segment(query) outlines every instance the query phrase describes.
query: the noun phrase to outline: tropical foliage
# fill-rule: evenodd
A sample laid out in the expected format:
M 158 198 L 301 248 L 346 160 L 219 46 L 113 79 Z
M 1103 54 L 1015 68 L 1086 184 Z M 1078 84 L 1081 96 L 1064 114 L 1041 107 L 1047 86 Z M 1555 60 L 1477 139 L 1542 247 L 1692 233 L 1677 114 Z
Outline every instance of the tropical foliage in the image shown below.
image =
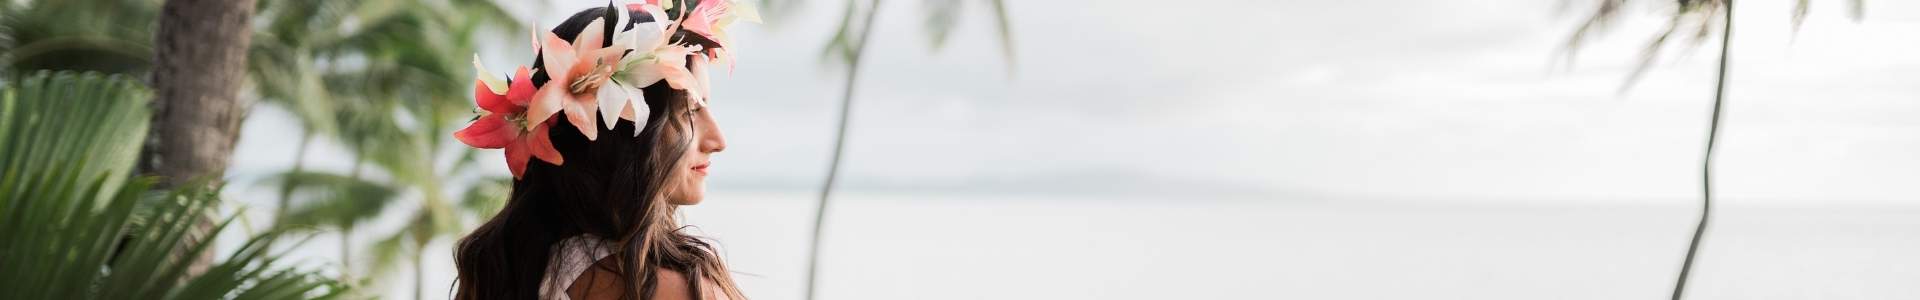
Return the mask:
M 419 207 L 407 226 L 385 237 L 374 247 L 373 256 L 380 267 L 394 265 L 402 257 L 419 259 L 426 243 L 459 232 L 464 212 L 489 213 L 501 202 L 472 194 L 500 195 L 500 179 L 463 176 L 473 164 L 469 154 L 448 151 L 446 135 L 450 124 L 469 114 L 470 71 L 466 62 L 476 43 L 471 37 L 482 30 L 496 30 L 501 35 L 518 36 L 523 26 L 504 9 L 490 0 L 398 1 L 347 0 L 260 0 L 248 60 L 249 87 L 245 95 L 294 114 L 301 130 L 293 169 L 261 180 L 279 191 L 272 230 L 315 228 L 339 232 L 343 282 L 360 273 L 385 274 L 356 269 L 354 235 L 361 224 L 392 208 Z M 5 2 L 0 24 L 0 68 L 14 72 L 39 69 L 82 70 L 141 76 L 151 68 L 152 31 L 162 0 L 31 0 Z M 351 147 L 356 166 L 346 175 L 306 169 L 305 154 L 315 140 L 330 140 Z M 457 194 L 442 191 L 450 187 L 464 187 L 478 192 Z M 417 199 L 421 205 L 393 205 Z
M 23 70 L 66 70 L 95 71 L 114 74 L 140 74 L 151 68 L 153 27 L 162 1 L 154 0 L 34 0 L 0 2 L 0 68 L 17 72 Z
M 1639 61 L 1622 85 L 1623 90 L 1632 86 L 1656 63 L 1660 60 L 1662 52 L 1674 46 L 1694 47 L 1707 41 L 1726 24 L 1721 24 L 1722 18 L 1731 4 L 1730 0 L 1583 0 L 1591 4 L 1591 11 L 1583 18 L 1569 35 L 1565 43 L 1566 58 L 1571 60 L 1586 43 L 1597 38 L 1599 34 L 1623 17 L 1622 12 L 1638 4 L 1647 4 L 1662 6 L 1666 23 L 1664 28 L 1656 32 L 1645 41 L 1640 53 Z M 1795 0 L 1792 22 L 1797 29 L 1812 10 L 1812 0 Z M 1848 15 L 1856 21 L 1864 17 L 1864 0 L 1845 0 L 1848 5 Z
M 223 261 L 199 272 L 189 272 L 194 258 L 211 250 L 210 242 L 234 223 L 234 216 L 217 217 L 218 187 L 188 186 L 172 191 L 151 190 L 152 179 L 127 177 L 147 129 L 147 91 L 128 78 L 88 74 L 36 72 L 0 83 L 0 218 L 0 236 L 7 237 L 0 250 L 0 299 L 255 299 L 332 298 L 342 294 L 344 287 L 316 273 L 293 268 L 277 258 L 285 231 L 270 231 L 255 235 Z M 214 230 L 202 233 L 192 230 L 201 219 L 220 219 Z
M 339 233 L 339 282 L 401 282 L 393 280 L 365 281 L 412 262 L 416 297 L 421 291 L 419 270 L 427 245 L 463 231 L 470 221 L 490 215 L 499 208 L 512 181 L 504 176 L 474 175 L 475 151 L 453 145 L 445 133 L 471 115 L 469 55 L 480 45 L 474 36 L 520 36 L 523 25 L 492 0 L 259 0 L 248 57 L 246 97 L 292 113 L 299 128 L 293 168 L 256 181 L 278 193 L 268 233 L 236 252 L 269 261 L 273 243 L 285 243 L 285 231 L 319 229 Z M 0 3 L 0 77 L 36 70 L 74 70 L 142 77 L 152 68 L 153 31 L 163 0 L 15 0 Z M 923 3 L 927 41 L 941 48 L 969 5 L 986 4 L 992 14 L 1008 64 L 1014 60 L 1005 1 L 929 0 Z M 878 2 L 849 0 L 839 28 L 822 49 L 827 60 L 847 65 L 849 93 Z M 104 196 L 130 189 L 144 195 L 147 181 L 125 179 L 131 156 L 111 163 L 101 161 L 113 156 L 92 156 L 96 170 L 74 174 L 111 173 L 99 188 Z M 355 158 L 347 173 L 309 168 L 305 156 L 320 141 L 346 146 Z M 142 205 L 185 212 L 210 213 L 216 202 L 208 190 L 186 189 L 169 194 L 181 205 Z M 405 225 L 391 232 L 363 233 L 371 219 L 388 214 L 405 215 Z M 792 14 L 803 1 L 759 0 L 772 19 Z M 302 296 L 337 295 L 344 285 L 302 273 L 289 273 L 318 284 L 326 295 L 303 289 Z M 55 161 L 38 156 L 13 160 L 26 168 Z M 358 234 L 375 234 L 371 245 L 355 246 Z M 112 208 L 114 197 L 99 196 L 99 209 Z M 126 223 L 140 226 L 144 214 L 129 214 Z M 118 142 L 139 141 L 139 137 L 100 137 Z M 208 218 L 225 228 L 232 219 Z M 29 257 L 27 252 L 8 252 L 9 257 Z M 158 237 L 129 234 L 129 239 Z M 153 194 L 134 198 L 161 199 Z M 153 251 L 181 255 L 181 251 Z
M 294 168 L 267 181 L 281 188 L 280 227 L 322 226 L 340 234 L 343 276 L 358 274 L 381 276 L 407 261 L 413 263 L 415 297 L 422 296 L 424 248 L 430 243 L 464 231 L 464 220 L 490 214 L 500 202 L 471 195 L 501 189 L 499 178 L 469 178 L 475 165 L 473 150 L 454 146 L 446 133 L 470 111 L 471 70 L 467 61 L 477 44 L 473 37 L 483 30 L 498 29 L 498 33 L 519 35 L 520 23 L 490 0 L 422 1 L 364 1 L 281 0 L 288 8 L 265 11 L 268 30 L 256 39 L 269 38 L 275 42 L 255 42 L 255 61 L 277 61 L 281 64 L 254 67 L 255 78 L 277 78 L 278 84 L 260 84 L 261 97 L 277 102 L 299 117 L 305 130 L 301 150 L 310 146 L 305 141 L 324 136 L 353 150 L 353 170 L 344 175 L 303 169 L 303 153 L 298 153 Z M 373 268 L 356 270 L 354 235 L 362 223 L 393 208 L 413 207 L 404 227 L 384 235 L 368 248 Z M 449 193 L 462 185 L 475 192 Z M 504 199 L 503 193 L 485 193 Z

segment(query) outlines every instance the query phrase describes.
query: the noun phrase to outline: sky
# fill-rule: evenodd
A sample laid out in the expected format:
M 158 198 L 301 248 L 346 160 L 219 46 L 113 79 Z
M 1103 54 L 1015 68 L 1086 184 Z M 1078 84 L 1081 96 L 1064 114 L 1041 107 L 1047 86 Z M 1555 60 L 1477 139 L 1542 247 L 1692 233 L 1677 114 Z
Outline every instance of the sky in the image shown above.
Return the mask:
M 1380 291 L 1377 279 L 1400 278 L 1469 296 L 1518 282 L 1660 296 L 1666 273 L 1692 223 L 1692 210 L 1620 214 L 1590 205 L 1697 206 L 1702 153 L 1715 81 L 1718 43 L 1670 49 L 1637 84 L 1622 90 L 1645 41 L 1663 26 L 1660 6 L 1630 7 L 1621 21 L 1569 59 L 1563 43 L 1587 8 L 1537 0 L 1425 1 L 1383 0 L 1329 1 L 1227 0 L 1185 5 L 1164 1 L 1114 1 L 1008 1 L 1016 56 L 1003 57 L 983 2 L 968 1 L 958 30 L 944 48 L 934 49 L 924 35 L 920 1 L 886 1 L 856 88 L 840 190 L 864 204 L 844 206 L 826 255 L 844 276 L 827 287 L 901 280 L 926 284 L 879 285 L 908 291 L 984 282 L 1031 285 L 1034 292 L 1071 293 L 1076 286 L 1153 288 L 1151 284 L 1110 285 L 1105 279 L 1216 272 L 1250 282 L 1272 279 L 1272 272 L 1206 266 L 1286 266 L 1302 290 Z M 1855 224 L 1859 216 L 1803 215 L 1803 208 L 1912 208 L 1920 200 L 1920 57 L 1920 1 L 1867 1 L 1865 20 L 1848 20 L 1841 1 L 1817 1 L 1803 27 L 1791 27 L 1792 0 L 1740 0 L 1718 162 L 1717 201 L 1732 208 L 1701 271 L 1729 278 L 1780 276 L 1781 281 L 1702 280 L 1708 291 L 1770 292 L 1813 280 L 1898 287 L 1900 263 L 1883 263 L 1911 244 L 1904 221 Z M 762 295 L 797 296 L 811 197 L 825 175 L 846 70 L 820 56 L 843 2 L 812 0 L 789 12 L 767 11 L 768 23 L 733 27 L 740 63 L 731 74 L 716 74 L 711 108 L 728 140 L 729 148 L 715 157 L 709 186 L 717 195 L 768 200 L 715 199 L 695 210 L 695 222 L 728 243 L 730 263 L 764 277 L 744 277 Z M 247 121 L 230 175 L 243 192 L 266 195 L 249 181 L 291 165 L 296 125 L 286 112 L 261 105 Z M 1063 261 L 1098 267 L 1145 261 L 1165 268 L 1047 278 L 1025 273 L 970 278 L 965 271 L 892 276 L 896 270 L 986 269 Z M 525 19 L 547 27 L 600 1 L 557 0 L 546 6 L 510 1 Z M 529 55 L 522 34 L 484 40 L 482 58 L 495 67 L 516 65 Z M 345 171 L 351 158 L 340 146 L 323 141 L 307 157 L 310 168 Z M 1549 213 L 1494 217 L 1450 210 L 1446 206 L 1549 207 Z M 1129 246 L 1193 234 L 1217 249 Z M 1302 210 L 1290 203 L 1356 203 L 1381 207 L 1375 212 Z M 1769 245 L 1739 233 L 1786 221 L 1788 234 Z M 963 253 L 1010 261 L 950 266 Z M 1024 253 L 973 242 L 1009 239 L 1027 246 Z M 508 175 L 501 159 L 481 159 L 486 173 Z M 1539 273 L 1567 263 L 1598 272 Z M 1174 218 L 1175 228 L 1137 222 L 1141 218 Z M 382 216 L 378 228 L 396 227 L 402 212 Z M 1867 245 L 1822 239 L 1863 235 Z M 1839 254 L 1794 248 L 1825 243 Z M 436 257 L 429 270 L 450 270 L 451 262 Z M 430 276 L 429 291 L 452 281 Z M 848 292 L 886 294 L 863 285 Z M 394 283 L 390 294 L 405 295 L 407 286 Z M 917 201 L 923 207 L 871 200 Z M 361 241 L 387 231 L 371 228 Z M 970 223 L 980 217 L 1012 221 Z M 1538 253 L 1571 253 L 1580 260 Z
M 1700 159 L 1713 89 L 1717 42 L 1670 50 L 1637 85 L 1621 90 L 1643 44 L 1662 24 L 1659 6 L 1632 7 L 1624 20 L 1567 60 L 1564 39 L 1588 8 L 1549 1 L 1226 1 L 1174 8 L 1162 1 L 1023 1 L 1010 3 L 1016 56 L 1003 58 L 985 6 L 969 1 L 960 28 L 944 48 L 934 49 L 923 31 L 920 2 L 887 2 L 856 88 L 841 188 L 949 193 L 1117 194 L 1204 199 L 1372 199 L 1442 203 L 1481 202 L 1544 204 L 1684 201 L 1698 194 Z M 1920 56 L 1920 2 L 1869 1 L 1864 21 L 1848 20 L 1839 1 L 1818 1 L 1805 25 L 1795 30 L 1789 21 L 1793 1 L 1740 1 L 1719 166 L 1722 196 L 1738 203 L 1837 205 L 1911 204 L 1920 191 L 1920 134 Z M 817 190 L 827 165 L 845 70 L 819 58 L 838 11 L 838 1 L 809 1 L 792 12 L 769 12 L 768 24 L 735 26 L 739 67 L 715 78 L 714 110 L 731 146 L 715 159 L 713 188 L 743 190 Z M 293 137 L 271 133 L 295 126 L 280 112 L 264 107 L 249 124 L 233 174 L 241 177 L 286 168 Z M 595 1 L 557 1 L 548 8 L 520 3 L 527 18 L 547 27 Z M 520 35 L 487 40 L 503 53 L 486 55 L 492 65 L 512 65 L 525 50 Z M 348 155 L 329 144 L 308 158 L 322 168 L 345 168 Z M 488 169 L 505 174 L 504 163 L 486 160 Z

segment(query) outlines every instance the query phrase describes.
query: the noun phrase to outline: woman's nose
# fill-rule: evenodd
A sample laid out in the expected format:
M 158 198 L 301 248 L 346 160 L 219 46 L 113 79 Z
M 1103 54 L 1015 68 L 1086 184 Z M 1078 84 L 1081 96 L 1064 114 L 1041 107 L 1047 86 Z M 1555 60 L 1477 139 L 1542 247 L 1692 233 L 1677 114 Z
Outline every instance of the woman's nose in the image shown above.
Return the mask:
M 710 153 L 715 153 L 724 151 L 727 145 L 724 137 L 716 122 L 713 121 L 710 115 L 705 118 L 707 124 L 700 140 L 699 146 L 703 152 Z

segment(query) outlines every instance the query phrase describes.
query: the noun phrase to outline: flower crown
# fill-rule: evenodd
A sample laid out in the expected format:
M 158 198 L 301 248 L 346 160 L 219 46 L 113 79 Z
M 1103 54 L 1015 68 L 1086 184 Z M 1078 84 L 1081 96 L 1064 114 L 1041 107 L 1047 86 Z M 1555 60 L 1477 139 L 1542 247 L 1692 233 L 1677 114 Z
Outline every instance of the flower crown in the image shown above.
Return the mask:
M 556 121 L 555 114 L 561 114 L 589 140 L 597 140 L 597 125 L 612 129 L 622 118 L 642 125 L 648 121 L 648 108 L 641 89 L 664 80 L 673 88 L 686 91 L 690 107 L 704 107 L 710 90 L 706 67 L 710 63 L 732 66 L 733 59 L 727 50 L 730 41 L 724 29 L 737 20 L 759 23 L 758 14 L 751 6 L 731 0 L 648 0 L 626 4 L 623 10 L 609 4 L 607 15 L 593 19 L 571 43 L 550 32 L 532 31 L 533 45 L 550 80 L 536 87 L 530 77 L 534 71 L 523 65 L 516 69 L 511 80 L 502 80 L 482 65 L 476 53 L 474 62 L 478 72 L 475 89 L 475 102 L 484 112 L 473 123 L 454 133 L 455 138 L 472 147 L 484 149 L 504 149 L 508 165 L 516 179 L 521 177 L 531 157 L 556 165 L 564 164 L 564 159 L 551 143 L 547 129 Z M 627 28 L 616 33 L 611 44 L 603 47 L 608 28 Z M 625 26 L 636 14 L 644 14 L 653 21 Z M 642 126 L 635 126 L 633 136 L 639 136 Z M 594 124 L 596 110 L 601 124 Z

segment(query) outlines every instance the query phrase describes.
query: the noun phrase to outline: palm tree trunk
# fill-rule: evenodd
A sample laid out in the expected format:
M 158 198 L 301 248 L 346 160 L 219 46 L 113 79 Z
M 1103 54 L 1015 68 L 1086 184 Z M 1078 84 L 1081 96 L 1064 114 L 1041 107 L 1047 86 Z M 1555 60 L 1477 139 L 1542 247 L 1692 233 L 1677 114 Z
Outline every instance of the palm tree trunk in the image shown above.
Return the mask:
M 293 189 L 297 184 L 294 180 L 298 176 L 289 176 L 282 184 L 279 193 L 278 205 L 276 208 L 274 220 L 275 227 L 285 226 L 284 219 L 291 204 L 291 196 Z M 304 169 L 304 158 L 307 151 L 313 138 L 313 134 L 311 129 L 303 127 L 300 141 L 294 155 L 296 159 L 292 165 L 290 174 L 300 174 Z
M 421 243 L 416 245 L 413 258 L 414 294 L 416 300 L 424 299 L 424 267 L 423 267 L 425 244 Z
M 245 74 L 246 52 L 252 35 L 249 23 L 255 8 L 255 0 L 170 0 L 164 3 L 156 24 L 154 40 L 154 67 L 149 79 L 154 95 L 150 130 L 137 167 L 140 173 L 157 176 L 161 187 L 171 187 L 198 180 L 217 180 L 225 170 L 238 136 L 240 123 L 250 105 L 238 96 Z M 209 219 L 201 219 L 182 248 L 191 248 L 210 236 L 214 223 Z M 188 269 L 188 278 L 203 273 L 211 264 L 213 251 L 205 251 Z
M 1709 131 L 1702 167 L 1702 203 L 1699 220 L 1690 242 L 1688 250 L 1674 288 L 1671 300 L 1682 300 L 1692 266 L 1708 224 L 1712 206 L 1712 170 L 1715 159 L 1714 152 L 1717 142 L 1728 80 L 1728 71 L 1733 23 L 1733 0 L 1725 0 L 1724 24 L 1716 90 Z
M 249 23 L 255 5 L 253 0 L 169 0 L 163 5 L 155 35 L 155 66 L 150 78 L 154 93 L 152 123 L 140 164 L 142 173 L 159 176 L 163 185 L 171 186 L 195 180 L 214 180 L 224 172 L 238 136 L 240 124 L 251 104 L 238 96 L 245 74 L 246 51 L 251 35 Z
M 880 1 L 871 0 L 863 26 L 848 62 L 848 67 L 840 110 L 840 116 L 835 137 L 835 142 L 830 161 L 828 172 L 819 197 L 811 239 L 805 290 L 805 299 L 811 300 L 817 298 L 817 279 L 819 275 L 819 263 L 824 225 L 829 209 L 829 202 L 844 151 L 845 143 L 860 65 L 866 46 L 870 40 Z

